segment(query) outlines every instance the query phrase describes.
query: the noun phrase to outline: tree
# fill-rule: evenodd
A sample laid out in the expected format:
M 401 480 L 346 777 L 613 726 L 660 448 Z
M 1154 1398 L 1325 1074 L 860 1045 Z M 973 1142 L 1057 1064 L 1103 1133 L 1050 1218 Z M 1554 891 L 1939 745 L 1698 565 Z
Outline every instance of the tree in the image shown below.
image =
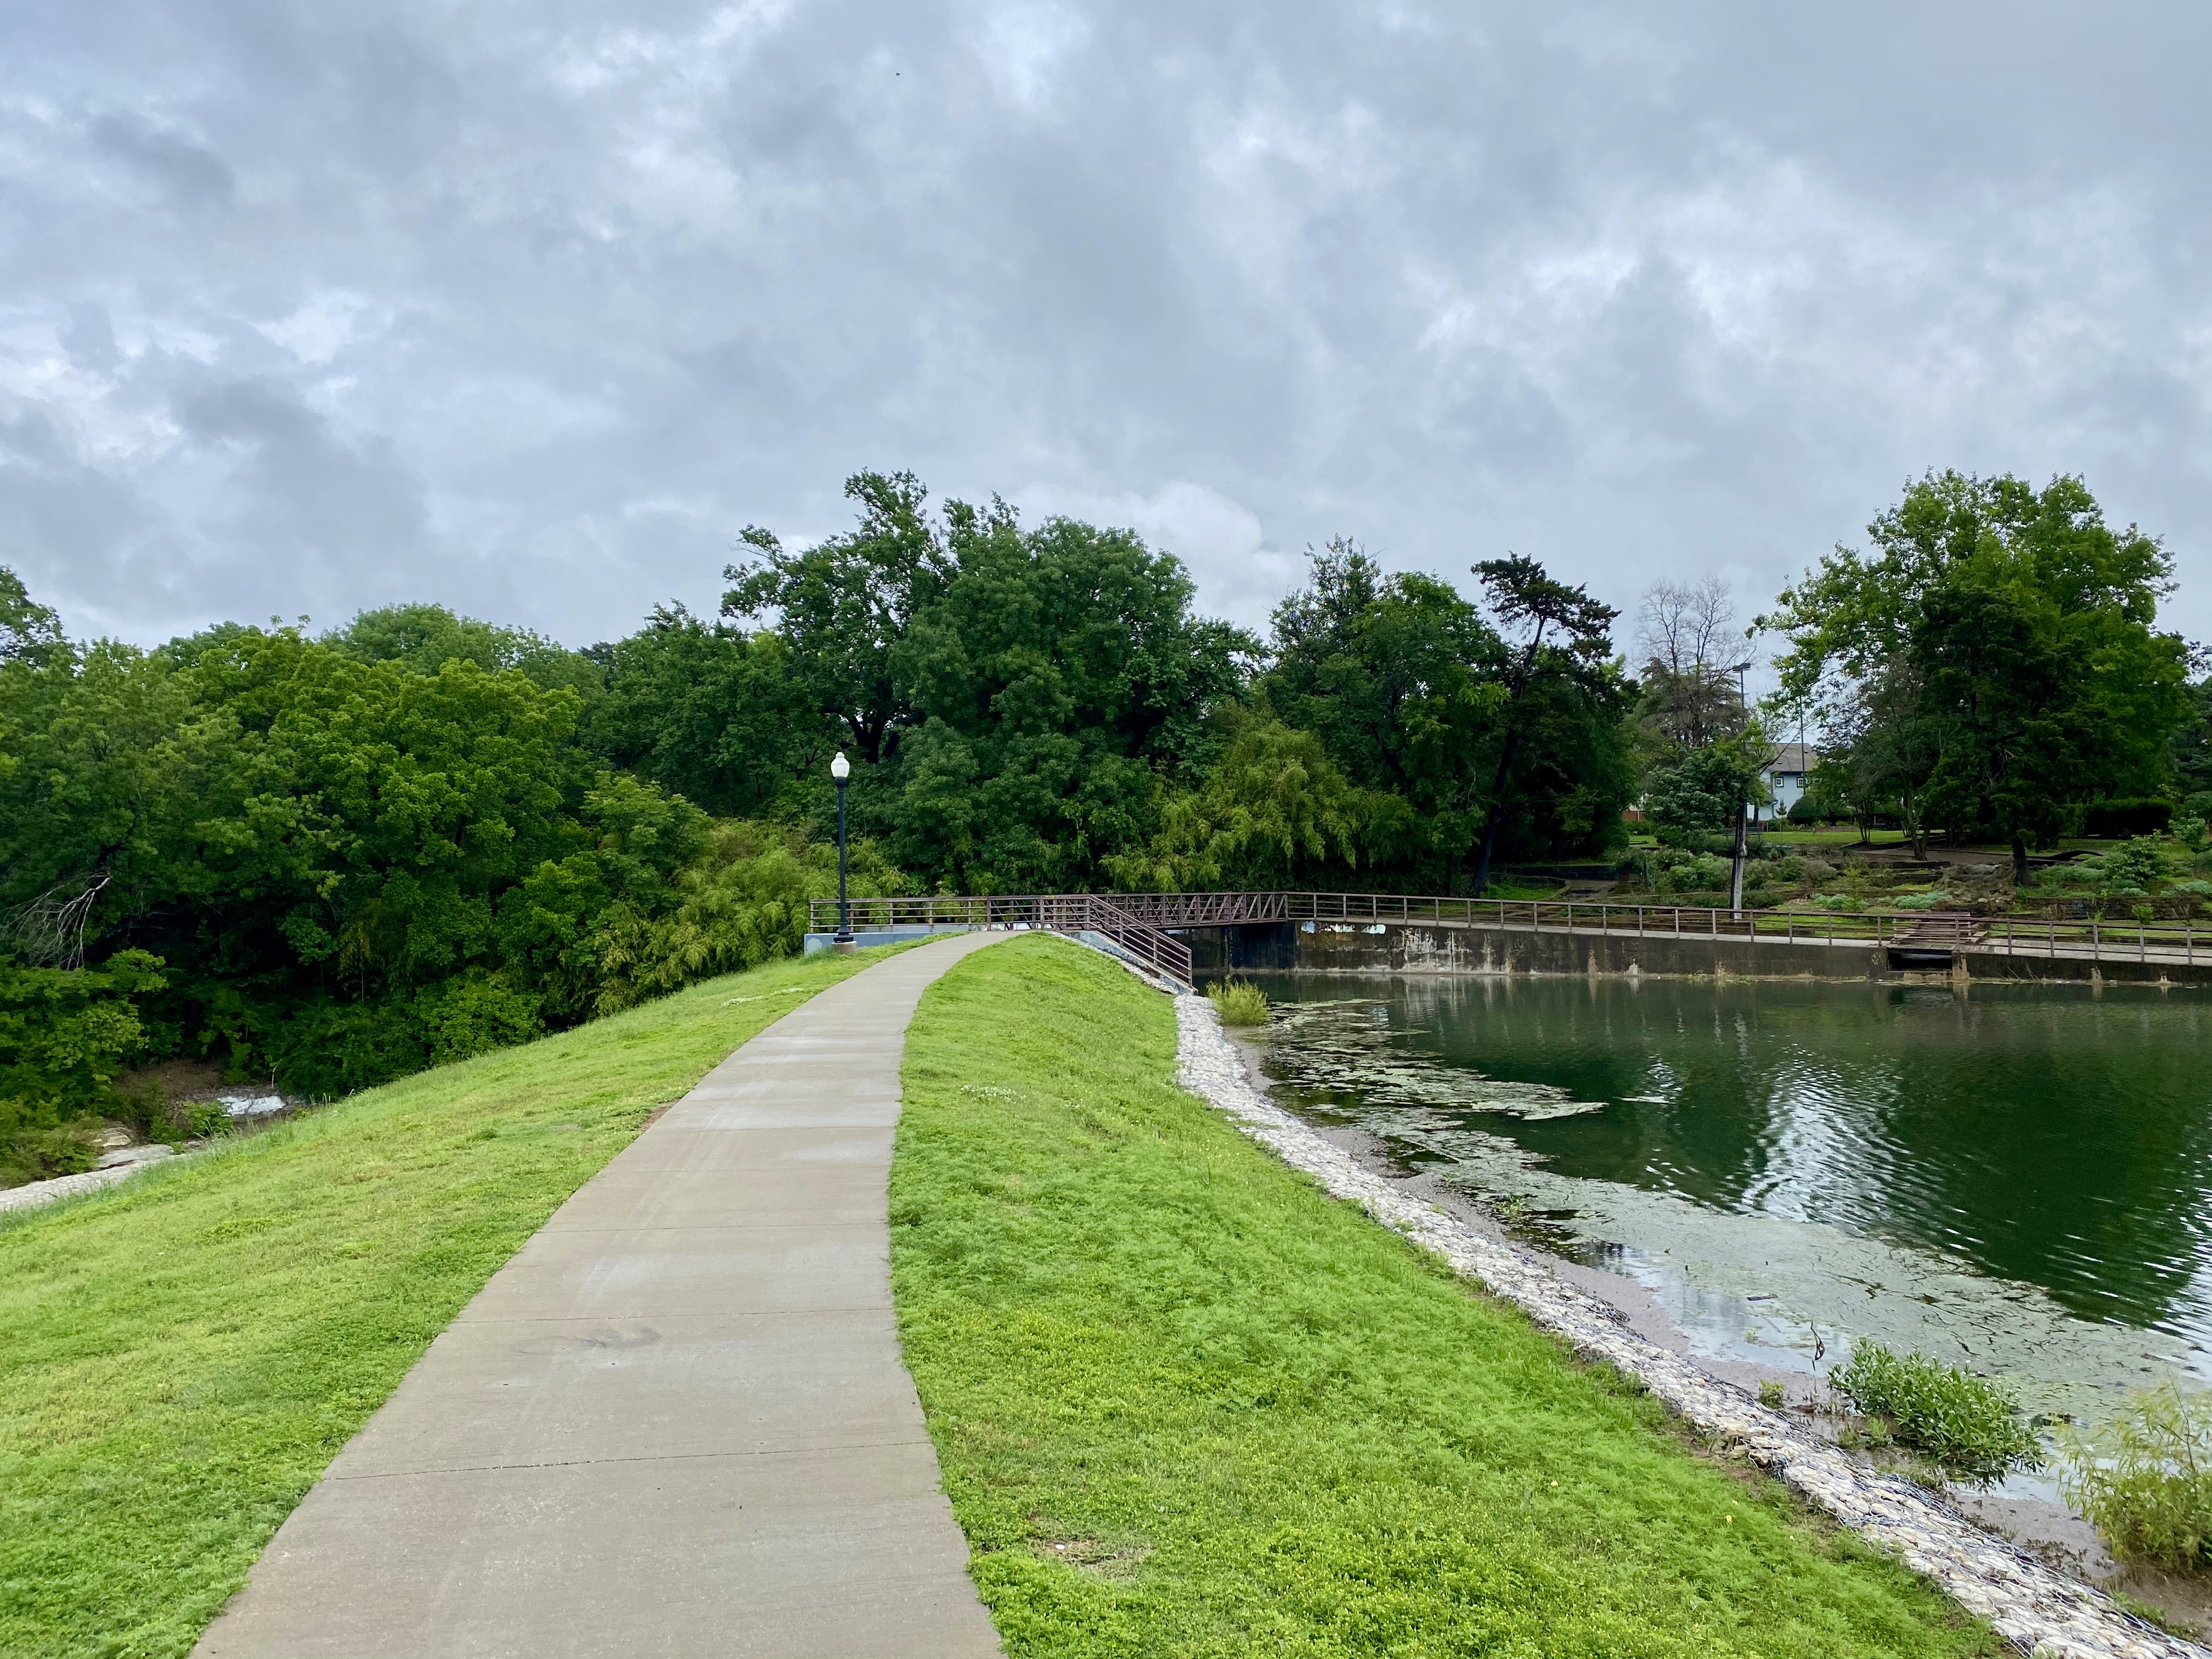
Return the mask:
M 1548 694 L 1561 693 L 1605 703 L 1612 689 L 1610 625 L 1619 613 L 1590 597 L 1581 585 L 1571 588 L 1550 579 L 1537 561 L 1513 554 L 1504 559 L 1483 562 L 1472 568 L 1483 586 L 1492 612 L 1504 628 L 1528 631 L 1507 677 L 1503 732 L 1472 885 L 1478 895 L 1486 890 L 1498 834 L 1507 817 L 1514 763 Z M 1546 645 L 1546 631 L 1554 633 L 1554 643 Z
M 1276 660 L 1259 688 L 1264 705 L 1292 727 L 1314 732 L 1355 786 L 1406 801 L 1419 825 L 1395 855 L 1431 854 L 1444 861 L 1448 885 L 1455 865 L 1474 844 L 1487 808 L 1486 778 L 1507 695 L 1504 684 L 1508 660 L 1504 645 L 1478 610 L 1442 580 L 1419 573 L 1386 574 L 1353 542 L 1340 537 L 1311 556 L 1310 584 L 1279 605 L 1273 617 Z
M 1730 834 L 1743 817 L 1746 800 L 1756 788 L 1759 771 L 1756 755 L 1740 744 L 1723 742 L 1688 750 L 1656 772 L 1646 789 L 1643 808 L 1659 840 L 1668 846 L 1698 848 L 1705 838 Z
M 1938 724 L 1940 749 L 1929 785 L 1930 806 L 1948 822 L 1995 830 L 2011 842 L 2015 884 L 2026 884 L 2028 843 L 2054 840 L 2066 823 L 2069 806 L 2094 794 L 2101 769 L 2094 747 L 2106 736 L 2090 702 L 2079 696 L 2051 617 L 2039 616 L 2014 592 L 1948 585 L 1929 596 L 1915 631 L 1912 660 L 1923 683 L 1921 705 Z
M 64 647 L 64 637 L 57 611 L 32 601 L 23 583 L 11 568 L 0 565 L 0 663 L 23 661 L 36 665 L 45 663 Z
M 2028 842 L 2051 836 L 2098 796 L 2152 795 L 2171 781 L 2171 736 L 2184 716 L 2184 645 L 2154 629 L 2157 604 L 2171 589 L 2171 560 L 2157 541 L 2134 526 L 2115 532 L 2081 478 L 2060 476 L 2039 491 L 2009 476 L 1984 480 L 1949 472 L 1927 475 L 1869 527 L 1872 554 L 1839 547 L 1781 597 L 1759 625 L 1784 633 L 1790 646 L 1778 661 L 1784 696 L 1838 734 L 1850 726 L 1853 710 L 1880 710 L 1882 724 L 1926 722 L 1892 747 L 1932 743 L 1937 757 L 1928 775 L 1928 809 L 1955 834 L 1994 833 L 2011 842 L 2015 880 L 2025 880 Z M 1869 699 L 1869 689 L 1908 661 L 1921 686 L 1916 699 Z
M 726 624 L 703 623 L 679 604 L 656 607 L 639 633 L 600 648 L 605 690 L 582 710 L 582 738 L 612 766 L 629 769 L 715 813 L 751 815 L 769 810 L 799 779 L 819 773 L 840 735 L 836 723 L 819 710 L 802 677 L 793 671 L 789 644 L 775 631 L 744 632 Z
M 1942 755 L 1942 723 L 1928 703 L 1923 677 L 1910 656 L 1881 665 L 1874 675 L 1855 686 L 1826 727 L 1832 756 L 1826 763 L 1829 780 L 1837 782 L 1860 824 L 1863 842 L 1868 819 L 1876 813 L 1894 809 L 1910 836 L 1915 858 L 1926 857 L 1927 789 Z
M 926 513 L 927 491 L 912 473 L 861 472 L 848 480 L 844 493 L 861 505 L 858 529 L 794 553 L 767 529 L 750 526 L 739 538 L 757 556 L 728 565 L 722 613 L 726 618 L 755 618 L 773 612 L 775 629 L 790 648 L 792 664 L 817 709 L 843 723 L 860 757 L 871 766 L 890 758 L 913 714 L 901 693 L 891 659 L 916 616 L 941 593 L 952 568 L 940 531 Z
M 1643 717 L 1662 748 L 1700 749 L 1740 725 L 1740 698 L 1730 657 L 1740 658 L 1744 645 L 1735 629 L 1735 610 L 1726 583 L 1709 576 L 1693 586 L 1662 580 L 1646 592 L 1639 611 L 1638 650 L 1643 664 L 1639 675 Z
M 1106 860 L 1118 886 L 1133 890 L 1277 889 L 1312 883 L 1320 871 L 1358 869 L 1366 849 L 1378 838 L 1387 843 L 1405 837 L 1412 811 L 1401 796 L 1357 788 L 1345 776 L 1316 733 L 1293 729 L 1270 717 L 1244 715 L 1199 788 L 1174 797 L 1164 807 L 1163 829 L 1150 844 Z
M 1091 884 L 1108 856 L 1140 844 L 1154 825 L 1163 781 L 1195 777 L 1208 744 L 1208 715 L 1238 690 L 1257 643 L 1238 630 L 1193 613 L 1194 586 L 1180 562 L 1126 530 L 1105 530 L 1057 517 L 1027 531 L 1001 502 L 981 511 L 952 501 L 945 508 L 951 567 L 890 654 L 896 694 L 920 722 L 903 743 L 887 813 L 892 855 L 902 866 L 984 891 Z
M 2176 730 L 2172 743 L 2177 791 L 2191 816 L 2212 818 L 2212 675 L 2208 675 L 2190 687 L 2190 710 Z

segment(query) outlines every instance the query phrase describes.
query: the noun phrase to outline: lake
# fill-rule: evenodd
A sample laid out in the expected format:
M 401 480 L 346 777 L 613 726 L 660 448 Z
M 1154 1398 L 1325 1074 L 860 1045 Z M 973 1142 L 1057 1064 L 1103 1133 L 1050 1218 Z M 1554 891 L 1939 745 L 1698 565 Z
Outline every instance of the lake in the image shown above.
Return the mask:
M 1701 1352 L 1787 1370 L 1826 1370 L 1860 1337 L 1915 1349 L 2012 1382 L 2030 1409 L 2094 1420 L 2127 1390 L 2182 1374 L 2212 1382 L 2212 999 L 2194 991 L 2003 988 L 1613 980 L 1354 978 L 1294 975 L 1255 975 L 1279 1005 L 1265 1060 L 1280 1100 L 1315 1121 L 1360 1126 L 1383 1139 L 1401 1163 L 1434 1173 L 1503 1212 L 1523 1237 L 1628 1275 L 1652 1290 Z

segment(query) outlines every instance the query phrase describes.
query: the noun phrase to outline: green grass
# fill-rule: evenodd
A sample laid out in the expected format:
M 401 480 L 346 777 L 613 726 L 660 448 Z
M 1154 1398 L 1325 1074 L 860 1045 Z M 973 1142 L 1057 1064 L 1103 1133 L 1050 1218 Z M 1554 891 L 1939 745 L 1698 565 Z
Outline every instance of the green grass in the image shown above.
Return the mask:
M 734 1047 L 821 988 L 890 952 L 822 955 L 714 981 L 556 1037 L 416 1076 L 90 1198 L 0 1220 L 0 1648 L 6 1656 L 183 1656 L 318 1474 L 454 1315 L 568 1195 L 629 1140 L 654 1108 L 678 1097 Z
M 1692 1453 L 1657 1406 L 1613 1374 L 1582 1366 L 1516 1312 L 1481 1297 L 1352 1208 L 1332 1202 L 1170 1084 L 1176 1038 L 1170 1006 L 1115 966 L 1066 944 L 1036 938 L 969 957 L 928 993 L 908 1042 L 906 1108 L 892 1178 L 893 1269 L 903 1338 L 979 1585 L 1012 1655 L 1494 1655 L 1529 1659 L 1998 1654 L 1999 1642 L 1922 1582 L 1796 1507 L 1780 1486 Z

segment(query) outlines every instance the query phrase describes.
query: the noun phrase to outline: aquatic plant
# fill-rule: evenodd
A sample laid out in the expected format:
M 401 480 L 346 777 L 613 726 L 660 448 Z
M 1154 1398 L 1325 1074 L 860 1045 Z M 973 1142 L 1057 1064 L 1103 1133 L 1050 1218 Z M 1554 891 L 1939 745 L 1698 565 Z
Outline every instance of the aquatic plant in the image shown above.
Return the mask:
M 2212 1571 L 2212 1395 L 2170 1384 L 2132 1396 L 2126 1410 L 2105 1431 L 2092 1435 L 2063 1429 L 2059 1439 L 2061 1492 L 2099 1531 L 2115 1556 L 2180 1571 Z
M 1879 1343 L 1868 1341 L 1857 1345 L 1849 1363 L 1832 1374 L 1832 1386 L 1847 1396 L 1860 1412 L 1881 1422 L 1896 1443 L 1924 1454 L 1953 1473 L 1981 1481 L 1993 1480 L 2013 1469 L 2038 1468 L 2042 1461 L 2038 1437 L 2021 1416 L 2015 1397 L 1998 1384 L 1918 1354 L 1899 1354 Z
M 1231 979 L 1221 981 L 1208 988 L 1207 994 L 1224 1026 L 1257 1026 L 1267 1024 L 1270 1005 L 1264 992 L 1249 981 Z

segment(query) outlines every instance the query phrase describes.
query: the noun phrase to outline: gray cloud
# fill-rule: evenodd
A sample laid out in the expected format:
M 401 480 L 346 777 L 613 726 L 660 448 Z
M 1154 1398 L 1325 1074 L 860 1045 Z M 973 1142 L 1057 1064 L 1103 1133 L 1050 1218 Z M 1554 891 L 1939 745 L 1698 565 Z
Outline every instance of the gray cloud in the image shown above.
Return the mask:
M 190 208 L 223 204 L 231 198 L 235 179 L 228 166 L 215 153 L 179 133 L 167 131 L 131 113 L 107 112 L 92 121 L 90 133 L 94 150 L 139 173 L 173 202 Z
M 1209 605 L 1254 622 L 1297 576 L 1298 549 L 1340 531 L 1448 575 L 1511 545 L 1627 604 L 1655 576 L 1722 570 L 1753 605 L 1930 466 L 2085 473 L 2114 515 L 2164 533 L 2182 562 L 2176 623 L 2212 635 L 2212 496 L 2207 113 L 2193 84 L 2212 18 L 2174 3 L 2083 17 L 2075 8 L 1877 5 L 1820 17 L 1722 0 L 1653 14 L 1633 7 L 1097 5 L 1072 0 L 393 6 L 367 15 L 288 0 L 128 0 L 9 24 L 0 68 L 0 519 L 26 575 L 76 626 L 152 639 L 220 615 L 343 614 L 401 596 L 435 597 L 582 641 L 622 629 L 659 597 L 711 605 L 731 535 L 752 520 L 805 538 L 846 523 L 841 480 L 857 466 L 913 466 L 940 490 L 1127 522 L 1190 560 Z

